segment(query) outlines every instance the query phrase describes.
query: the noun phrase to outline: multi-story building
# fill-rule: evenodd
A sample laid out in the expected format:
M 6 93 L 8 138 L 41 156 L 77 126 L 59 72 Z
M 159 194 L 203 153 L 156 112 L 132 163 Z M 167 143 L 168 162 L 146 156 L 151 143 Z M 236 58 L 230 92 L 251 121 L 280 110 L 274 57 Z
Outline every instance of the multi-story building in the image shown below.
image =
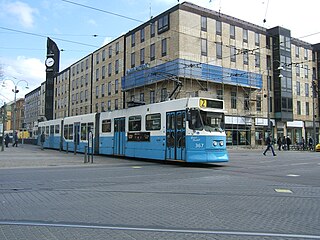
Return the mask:
M 191 96 L 203 96 L 224 99 L 226 108 L 225 126 L 228 145 L 261 145 L 268 131 L 271 131 L 274 137 L 289 135 L 294 142 L 310 136 L 319 129 L 318 121 L 319 109 L 314 107 L 319 103 L 313 92 L 318 89 L 320 45 L 313 45 L 292 37 L 289 29 L 278 27 L 269 29 L 189 3 L 185 2 L 177 5 L 133 29 L 85 57 L 58 74 L 55 80 L 55 104 L 54 109 L 56 118 L 94 112 L 109 111 L 129 106 L 127 104 L 150 103 Z
M 40 100 L 41 88 L 40 86 L 37 88 L 25 95 L 25 113 L 24 124 L 26 129 L 31 133 L 32 133 L 34 128 L 38 126 L 39 117 L 40 113 Z

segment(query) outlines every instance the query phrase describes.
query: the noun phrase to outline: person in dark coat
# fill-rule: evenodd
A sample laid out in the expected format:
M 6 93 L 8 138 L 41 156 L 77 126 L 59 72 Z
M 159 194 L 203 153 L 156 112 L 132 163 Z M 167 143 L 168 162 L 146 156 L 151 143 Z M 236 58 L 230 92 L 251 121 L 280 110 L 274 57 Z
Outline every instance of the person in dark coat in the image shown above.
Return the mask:
M 286 138 L 284 135 L 282 138 L 282 149 L 285 150 L 286 150 L 286 144 L 287 146 L 286 142 Z
M 291 140 L 289 136 L 287 136 L 286 141 L 287 146 L 287 150 L 290 150 L 290 145 L 292 144 Z
M 266 140 L 267 147 L 265 151 L 263 152 L 264 153 L 262 154 L 266 156 L 266 152 L 270 150 L 270 148 L 273 154 L 273 156 L 277 156 L 276 155 L 274 151 L 272 144 L 272 141 L 270 136 L 269 134 Z
M 277 142 L 278 146 L 278 150 L 281 151 L 282 143 L 282 139 L 279 135 Z
M 5 146 L 8 147 L 10 140 L 10 138 L 8 134 L 6 134 L 5 139 Z
M 44 149 L 45 135 L 43 131 L 40 137 L 41 146 L 41 150 L 45 150 Z
M 14 141 L 13 146 L 14 148 L 14 146 L 18 147 L 18 136 L 17 132 L 15 132 L 13 138 L 13 143 Z

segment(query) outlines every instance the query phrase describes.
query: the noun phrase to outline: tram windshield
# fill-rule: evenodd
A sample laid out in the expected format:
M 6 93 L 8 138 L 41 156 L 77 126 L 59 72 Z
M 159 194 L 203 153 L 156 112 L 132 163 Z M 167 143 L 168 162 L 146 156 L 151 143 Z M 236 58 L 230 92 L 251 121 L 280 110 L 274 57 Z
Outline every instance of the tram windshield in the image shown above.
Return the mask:
M 189 128 L 193 130 L 204 130 L 210 132 L 217 131 L 221 132 L 224 128 L 224 115 L 221 113 L 208 112 L 204 111 L 196 110 L 190 110 L 189 121 Z

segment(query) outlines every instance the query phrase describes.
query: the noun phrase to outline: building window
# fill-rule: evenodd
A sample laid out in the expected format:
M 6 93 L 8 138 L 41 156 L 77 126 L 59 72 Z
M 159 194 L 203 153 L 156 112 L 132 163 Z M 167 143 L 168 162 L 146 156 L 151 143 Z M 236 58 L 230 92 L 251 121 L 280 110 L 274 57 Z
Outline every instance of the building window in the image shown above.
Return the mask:
M 300 76 L 300 65 L 298 64 L 296 64 L 296 76 Z
M 161 91 L 161 102 L 165 101 L 167 98 L 167 89 L 166 88 L 162 88 Z
M 145 50 L 143 47 L 140 51 L 140 64 L 144 64 L 145 60 Z
M 260 34 L 259 33 L 255 33 L 255 45 L 258 46 L 260 45 Z
M 108 96 L 112 95 L 111 94 L 111 86 L 112 88 L 111 82 L 108 82 Z
M 101 102 L 101 112 L 104 112 L 105 110 L 105 106 L 104 102 Z
M 154 91 L 150 91 L 150 103 L 155 103 L 155 92 Z
M 166 56 L 167 54 L 167 39 L 165 38 L 166 39 L 162 39 L 161 44 L 161 49 L 162 57 Z
M 96 69 L 96 81 L 100 80 L 99 79 L 99 69 Z
M 163 16 L 158 19 L 158 34 L 160 34 L 168 30 L 169 30 L 169 14 L 167 14 Z
M 222 25 L 221 21 L 216 21 L 216 33 L 217 35 L 221 35 L 222 33 Z
M 310 115 L 309 104 L 309 102 L 306 102 L 306 115 Z
M 201 16 L 201 30 L 203 31 L 207 31 L 207 17 Z
M 155 36 L 155 22 L 152 22 L 150 25 L 150 36 L 151 38 Z
M 237 107 L 237 93 L 233 91 L 231 93 L 231 107 L 232 109 L 236 109 Z
M 230 37 L 231 39 L 235 39 L 235 26 L 234 25 L 230 25 Z
M 108 111 L 111 111 L 111 100 L 108 100 L 108 104 L 107 102 L 108 106 L 106 107 L 108 107 Z
M 119 105 L 118 103 L 118 99 L 115 99 L 115 110 L 118 110 L 119 108 L 118 104 Z
M 207 56 L 207 39 L 201 39 L 201 55 L 203 56 Z
M 96 86 L 96 98 L 100 97 L 99 96 L 99 86 Z
M 132 33 L 131 36 L 131 47 L 134 47 L 135 45 L 135 33 Z
M 99 64 L 99 53 L 97 53 L 96 56 L 96 64 Z
M 297 95 L 300 96 L 300 82 L 296 82 L 296 85 Z
M 223 43 L 219 42 L 217 43 L 216 44 L 216 55 L 217 59 L 222 59 L 222 44 Z
M 300 47 L 299 46 L 295 46 L 295 55 L 298 59 L 300 51 Z
M 112 46 L 109 46 L 108 51 L 108 57 L 111 58 L 112 56 Z
M 108 65 L 108 76 L 110 77 L 112 73 L 112 65 L 110 62 Z
M 255 67 L 260 67 L 260 53 L 259 52 L 255 52 Z
M 102 79 L 105 79 L 105 74 L 106 70 L 105 72 L 105 66 L 102 66 Z
M 135 67 L 135 52 L 134 52 L 132 53 L 131 54 L 131 68 Z
M 236 62 L 236 47 L 235 46 L 231 46 L 230 49 L 230 61 L 232 62 Z
M 244 50 L 243 53 L 243 63 L 244 65 L 248 65 L 248 58 L 249 60 L 248 54 L 248 50 Z
M 248 30 L 247 29 L 243 29 L 243 42 L 248 42 Z
M 95 105 L 95 111 L 98 112 L 99 112 L 99 106 L 97 102 Z
M 119 60 L 116 60 L 115 63 L 115 74 L 118 74 L 119 72 Z
M 257 95 L 256 98 L 256 111 L 257 111 L 261 112 L 261 108 L 262 104 L 261 96 L 259 95 Z
M 305 96 L 308 97 L 309 97 L 309 83 L 305 83 Z
M 308 79 L 308 65 L 304 65 L 305 78 Z
M 101 97 L 104 97 L 105 89 L 105 84 L 102 84 L 101 87 Z
M 103 49 L 102 54 L 102 61 L 105 61 L 105 55 L 106 57 L 105 49 Z
M 151 44 L 150 47 L 150 59 L 151 61 L 155 60 L 155 44 Z
M 144 102 L 144 93 L 140 93 L 140 102 Z
M 116 45 L 116 54 L 120 53 L 119 52 L 119 42 L 117 42 Z
M 297 101 L 297 115 L 301 115 L 301 102 L 299 101 Z
M 117 78 L 115 81 L 115 94 L 117 94 L 119 90 L 119 81 Z
M 145 29 L 144 28 L 140 30 L 140 41 L 141 43 L 145 41 Z
M 307 60 L 308 58 L 308 49 L 304 49 L 304 59 Z

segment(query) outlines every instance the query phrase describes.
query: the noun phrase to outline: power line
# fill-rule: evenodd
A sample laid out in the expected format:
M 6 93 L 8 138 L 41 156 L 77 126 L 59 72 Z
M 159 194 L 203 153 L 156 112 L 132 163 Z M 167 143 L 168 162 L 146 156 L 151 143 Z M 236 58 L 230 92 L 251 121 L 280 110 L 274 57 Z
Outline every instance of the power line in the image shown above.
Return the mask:
M 120 17 L 134 21 L 141 23 L 145 22 L 134 18 L 128 17 L 127 16 L 112 12 L 108 11 L 93 7 L 87 5 L 81 4 L 71 1 L 65 0 L 61 0 L 61 1 L 69 3 L 75 5 L 90 9 L 101 12 L 116 16 Z
M 38 37 L 46 38 L 49 37 L 41 34 L 38 34 L 30 32 L 23 31 L 15 29 L 3 27 L 0 26 L 0 30 L 1 29 L 14 32 L 30 35 Z M 68 40 L 54 37 L 51 38 L 57 40 L 59 40 L 60 41 L 72 43 L 85 46 L 88 46 L 92 47 L 99 48 L 99 46 L 83 43 L 75 41 Z

